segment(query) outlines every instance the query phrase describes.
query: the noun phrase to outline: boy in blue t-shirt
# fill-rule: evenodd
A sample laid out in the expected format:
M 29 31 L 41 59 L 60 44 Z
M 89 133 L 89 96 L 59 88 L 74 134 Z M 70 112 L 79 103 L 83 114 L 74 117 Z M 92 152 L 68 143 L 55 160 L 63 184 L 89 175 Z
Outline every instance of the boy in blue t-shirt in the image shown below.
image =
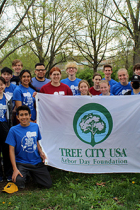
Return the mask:
M 104 80 L 108 81 L 108 82 L 110 86 L 110 92 L 112 92 L 112 88 L 115 84 L 119 83 L 111 78 L 111 74 L 113 73 L 112 68 L 112 66 L 108 64 L 106 64 L 105 66 L 104 64 L 104 68 L 103 71 L 105 75 L 105 78 L 101 79 Z
M 65 68 L 66 68 L 67 75 L 68 73 L 68 78 L 64 79 L 61 80 L 61 82 L 69 86 L 74 96 L 75 95 L 80 95 L 80 91 L 78 89 L 78 85 L 81 80 L 82 79 L 76 78 L 77 67 L 78 68 L 75 62 L 70 62 L 68 63 L 67 64 Z
M 41 140 L 41 136 L 38 125 L 35 123 L 30 122 L 31 114 L 31 112 L 28 106 L 24 105 L 17 107 L 17 118 L 19 121 L 21 123 L 11 128 L 6 139 L 6 143 L 9 144 L 9 149 L 10 159 L 12 164 L 13 170 L 12 181 L 16 183 L 19 188 L 24 188 L 27 175 L 30 173 L 32 174 L 34 180 L 39 184 L 47 188 L 50 188 L 52 183 L 51 180 L 47 167 L 44 163 L 46 158 L 45 154 L 42 150 L 39 143 L 39 140 Z
M 115 85 L 112 87 L 112 91 L 111 91 L 113 95 L 123 95 L 127 92 L 131 90 L 132 90 L 132 88 L 130 82 L 128 82 L 128 80 L 129 76 L 127 70 L 124 68 L 120 69 L 118 71 L 118 77 L 120 82 Z
M 1 76 L 5 79 L 6 83 L 5 93 L 6 93 L 12 97 L 13 97 L 13 93 L 16 87 L 17 86 L 11 83 L 10 82 L 11 78 L 13 77 L 12 74 L 12 70 L 10 68 L 6 67 L 4 67 L 1 71 Z

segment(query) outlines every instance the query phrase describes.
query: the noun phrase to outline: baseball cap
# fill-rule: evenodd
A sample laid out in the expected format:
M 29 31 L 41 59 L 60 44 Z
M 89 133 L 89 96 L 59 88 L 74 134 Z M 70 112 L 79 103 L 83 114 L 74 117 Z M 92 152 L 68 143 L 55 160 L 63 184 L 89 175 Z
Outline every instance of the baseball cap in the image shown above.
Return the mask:
M 131 82 L 140 82 L 140 76 L 138 75 L 133 75 L 131 79 Z
M 13 193 L 18 191 L 18 187 L 12 182 L 10 182 L 5 186 L 3 191 L 7 192 L 8 193 Z

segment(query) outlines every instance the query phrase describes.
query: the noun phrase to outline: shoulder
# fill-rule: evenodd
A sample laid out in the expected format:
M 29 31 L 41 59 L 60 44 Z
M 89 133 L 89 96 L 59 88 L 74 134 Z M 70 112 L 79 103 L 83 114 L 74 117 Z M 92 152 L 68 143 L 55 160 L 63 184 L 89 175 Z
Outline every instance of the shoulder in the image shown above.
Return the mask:
M 12 96 L 6 93 L 4 93 L 4 95 L 7 101 L 9 101 L 12 97 Z
M 14 90 L 17 86 L 17 85 L 10 83 L 10 88 L 11 86 Z
M 76 81 L 80 82 L 82 80 L 80 78 L 76 78 Z
M 66 79 L 62 79 L 61 82 L 64 83 L 62 82 L 67 82 L 68 80 L 68 78 L 64 78 Z

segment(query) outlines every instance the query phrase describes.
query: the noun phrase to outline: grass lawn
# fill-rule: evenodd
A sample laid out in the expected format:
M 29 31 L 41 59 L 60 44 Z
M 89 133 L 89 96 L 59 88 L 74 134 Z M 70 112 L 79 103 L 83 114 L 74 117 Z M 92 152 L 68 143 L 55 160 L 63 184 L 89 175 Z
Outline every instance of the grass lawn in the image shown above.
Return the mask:
M 128 210 L 132 209 L 133 210 L 137 209 L 140 210 L 140 174 L 81 174 L 63 171 L 61 170 L 55 169 L 49 173 L 51 173 L 53 184 L 52 188 L 46 189 L 39 188 L 31 182 L 27 185 L 25 189 L 12 194 L 9 194 L 2 192 L 3 187 L 7 184 L 6 182 L 0 183 L 1 194 L 0 197 L 0 210 L 4 209 L 25 210 L 46 210 L 50 209 L 54 210 L 58 209 L 69 210 L 90 210 L 94 209 L 111 210 L 113 209 Z

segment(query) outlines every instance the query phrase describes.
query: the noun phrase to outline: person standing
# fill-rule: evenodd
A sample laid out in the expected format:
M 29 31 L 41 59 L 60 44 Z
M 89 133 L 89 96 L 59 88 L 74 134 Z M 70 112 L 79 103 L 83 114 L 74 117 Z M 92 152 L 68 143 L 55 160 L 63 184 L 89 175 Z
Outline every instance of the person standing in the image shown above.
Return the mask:
M 6 82 L 5 93 L 9 94 L 12 98 L 13 97 L 13 93 L 16 87 L 17 86 L 11 83 L 10 82 L 10 81 L 12 77 L 12 70 L 10 68 L 6 67 L 5 67 L 1 70 L 1 75 L 5 80 Z
M 4 92 L 6 86 L 6 82 L 4 78 L 2 77 L 0 77 L 0 136 L 1 134 L 0 141 L 0 154 L 2 151 L 3 162 L 4 174 L 3 171 L 1 161 L 0 162 L 0 182 L 2 182 L 5 174 L 7 181 L 11 181 L 12 177 L 12 168 L 9 156 L 9 148 L 7 144 L 5 142 L 7 135 L 9 131 L 9 129 L 12 125 L 11 118 L 12 114 L 12 110 L 13 106 L 12 103 L 11 96 L 5 93 Z
M 61 75 L 61 71 L 58 67 L 54 67 L 50 70 L 50 74 L 51 82 L 50 82 L 47 84 L 41 87 L 43 88 L 40 89 L 40 93 L 52 94 L 57 95 L 73 95 L 71 90 L 68 85 L 64 84 L 61 81 L 60 83 Z
M 135 75 L 139 75 L 140 77 L 140 63 L 138 63 L 134 65 L 133 70 Z
M 105 78 L 101 79 L 104 80 L 108 81 L 108 82 L 110 86 L 110 93 L 112 90 L 112 86 L 118 83 L 118 82 L 114 80 L 111 78 L 111 74 L 113 73 L 112 68 L 112 66 L 108 64 L 104 65 L 104 70 L 103 71 L 105 75 Z
M 40 91 L 41 87 L 51 81 L 50 80 L 50 79 L 45 78 L 46 71 L 45 66 L 43 63 L 37 63 L 35 66 L 35 72 L 36 76 L 32 78 L 32 82 L 31 82 L 34 87 L 35 87 L 38 92 Z
M 29 106 L 29 107 L 31 111 L 31 120 L 34 122 L 36 122 L 36 116 L 35 101 L 35 97 L 34 99 L 33 94 L 36 90 L 32 85 L 30 82 L 31 80 L 31 74 L 29 70 L 22 70 L 20 74 L 20 80 L 21 84 L 19 86 L 18 85 L 14 91 L 13 95 L 13 99 L 15 102 L 16 108 L 17 108 L 22 105 L 26 105 Z
M 73 95 L 80 95 L 80 91 L 78 89 L 78 85 L 81 80 L 82 79 L 76 78 L 77 68 L 78 70 L 78 68 L 76 63 L 74 62 L 70 62 L 68 63 L 67 63 L 65 68 L 68 75 L 68 78 L 64 79 L 61 80 L 62 83 L 68 85 L 72 91 Z
M 97 73 L 96 72 L 93 76 L 93 80 L 92 78 L 93 83 L 93 87 L 90 88 L 89 91 L 92 95 L 100 95 L 101 94 L 100 89 L 100 88 L 99 84 L 102 79 L 102 78 L 101 74 Z
M 124 95 L 139 95 L 140 93 L 140 76 L 138 75 L 133 75 L 131 79 L 131 85 L 133 89 L 134 90 L 131 90 L 125 93 Z
M 19 85 L 20 81 L 20 77 L 19 76 L 21 71 L 23 67 L 23 65 L 21 61 L 17 59 L 15 59 L 12 63 L 12 69 L 14 70 L 14 74 L 13 77 L 12 77 L 10 82 L 13 84 L 18 85 Z
M 123 69 L 119 69 L 118 72 L 119 83 L 118 83 L 112 87 L 112 94 L 115 95 L 123 95 L 127 92 L 131 90 L 132 90 L 132 88 L 130 82 L 128 82 L 129 77 L 128 72 L 125 68 L 121 68 Z

